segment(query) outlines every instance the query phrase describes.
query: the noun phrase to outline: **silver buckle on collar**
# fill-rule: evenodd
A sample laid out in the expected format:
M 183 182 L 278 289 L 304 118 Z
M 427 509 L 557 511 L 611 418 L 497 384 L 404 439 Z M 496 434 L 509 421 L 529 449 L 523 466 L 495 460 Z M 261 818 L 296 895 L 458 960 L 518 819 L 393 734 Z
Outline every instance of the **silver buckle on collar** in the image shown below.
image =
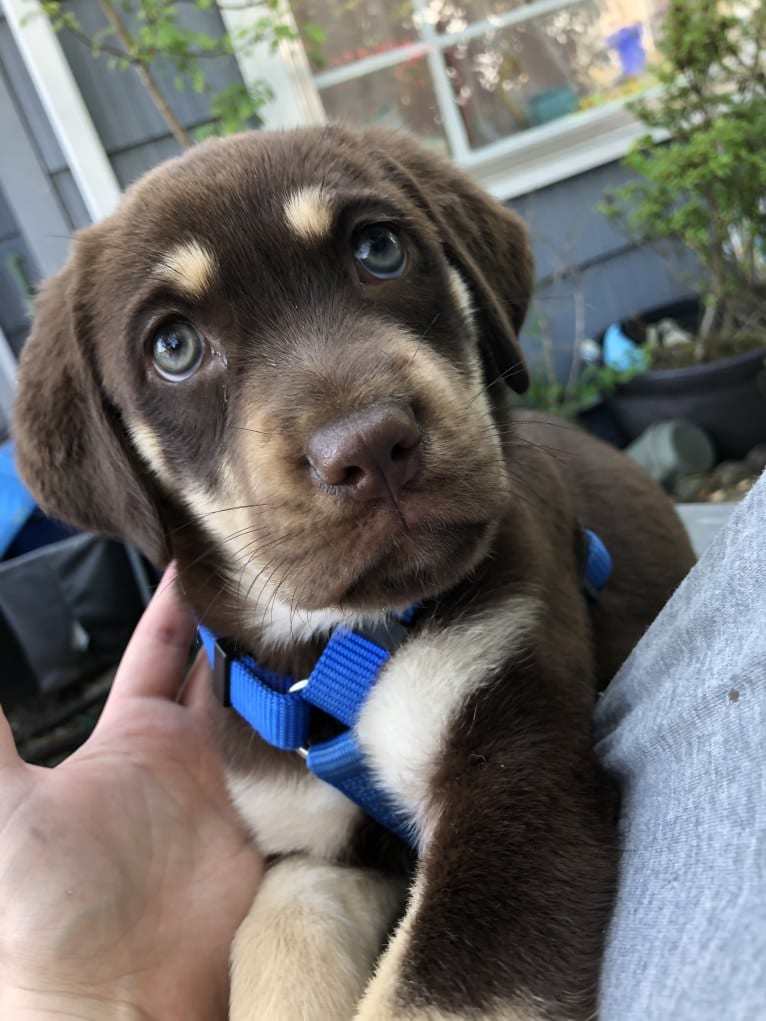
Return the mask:
M 288 694 L 296 693 L 305 689 L 309 682 L 308 677 L 294 682 L 288 689 Z M 295 749 L 295 753 L 299 755 L 305 762 L 308 758 L 309 750 L 307 746 L 301 746 Z
M 231 707 L 230 694 L 230 656 L 221 639 L 217 639 L 214 644 L 213 679 L 213 693 L 223 707 Z

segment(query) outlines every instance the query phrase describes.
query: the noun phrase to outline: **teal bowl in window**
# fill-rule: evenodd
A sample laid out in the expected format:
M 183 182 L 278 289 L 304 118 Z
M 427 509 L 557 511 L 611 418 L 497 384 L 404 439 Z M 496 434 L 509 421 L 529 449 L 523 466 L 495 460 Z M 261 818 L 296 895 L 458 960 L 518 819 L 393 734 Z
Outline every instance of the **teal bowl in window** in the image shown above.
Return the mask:
M 577 94 L 570 87 L 561 87 L 540 92 L 528 98 L 529 118 L 531 126 L 538 126 L 554 120 L 576 111 L 578 104 Z

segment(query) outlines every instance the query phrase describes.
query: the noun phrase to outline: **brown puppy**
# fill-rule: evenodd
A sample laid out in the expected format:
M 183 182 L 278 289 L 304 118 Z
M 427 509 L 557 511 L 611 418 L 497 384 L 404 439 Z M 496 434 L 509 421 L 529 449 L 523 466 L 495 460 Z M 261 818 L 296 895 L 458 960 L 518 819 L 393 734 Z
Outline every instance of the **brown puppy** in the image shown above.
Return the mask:
M 299 756 L 269 748 L 229 710 L 220 732 L 233 796 L 274 865 L 233 947 L 232 1018 L 296 1019 L 589 1018 L 595 1010 L 600 953 L 612 901 L 616 855 L 614 797 L 591 751 L 591 704 L 693 561 L 684 533 L 663 494 L 622 455 L 559 423 L 510 414 L 507 386 L 521 392 L 528 382 L 517 339 L 533 280 L 528 242 L 520 221 L 450 166 L 400 135 L 331 128 L 280 134 L 255 133 L 207 143 L 154 171 L 130 190 L 117 214 L 78 235 L 69 264 L 43 290 L 21 366 L 15 437 L 22 474 L 44 507 L 76 525 L 128 539 L 158 564 L 177 558 L 184 592 L 202 621 L 271 667 L 304 677 L 333 626 L 379 619 L 414 602 L 422 604 L 411 633 L 384 668 L 356 724 L 356 736 L 381 786 L 398 802 L 412 824 L 418 859 L 403 918 L 372 975 L 376 959 L 401 905 L 408 859 L 400 843 L 333 788 L 310 776 Z M 583 597 L 583 524 L 601 534 L 614 558 L 614 575 L 596 605 Z

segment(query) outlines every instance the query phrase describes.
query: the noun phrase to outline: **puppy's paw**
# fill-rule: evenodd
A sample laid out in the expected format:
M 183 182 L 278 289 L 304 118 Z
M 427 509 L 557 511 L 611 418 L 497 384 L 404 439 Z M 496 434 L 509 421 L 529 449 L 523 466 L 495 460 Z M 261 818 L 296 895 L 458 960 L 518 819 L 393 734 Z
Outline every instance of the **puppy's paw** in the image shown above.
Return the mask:
M 401 907 L 405 893 L 403 880 L 368 871 L 333 865 L 305 856 L 295 856 L 278 863 L 270 869 L 251 909 L 238 931 L 232 947 L 230 1021 L 345 1021 L 352 1018 L 387 933 Z

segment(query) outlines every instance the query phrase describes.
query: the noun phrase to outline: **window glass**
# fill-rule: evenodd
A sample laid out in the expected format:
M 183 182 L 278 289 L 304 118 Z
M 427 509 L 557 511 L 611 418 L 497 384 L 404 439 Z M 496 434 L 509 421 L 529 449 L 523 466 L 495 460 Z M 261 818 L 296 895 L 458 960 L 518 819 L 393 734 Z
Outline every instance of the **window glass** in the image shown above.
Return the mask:
M 320 96 L 329 118 L 344 120 L 360 126 L 378 126 L 407 130 L 417 136 L 425 146 L 447 153 L 449 147 L 438 110 L 428 65 L 424 58 L 416 58 L 344 83 L 320 89 Z
M 531 127 L 537 127 L 580 110 L 590 108 L 634 92 L 650 82 L 650 63 L 654 56 L 654 45 L 646 26 L 639 21 L 623 25 L 605 13 L 595 0 L 587 0 L 505 29 L 492 31 L 479 38 L 457 44 L 444 52 L 445 64 L 472 148 L 478 148 Z
M 414 24 L 411 0 L 391 3 L 381 0 L 293 0 L 291 7 L 314 72 L 328 71 L 380 53 L 384 53 L 420 39 L 419 33 Z M 310 33 L 305 27 L 313 24 L 323 29 L 325 38 L 320 46 L 312 42 Z
M 466 155 L 466 146 L 476 149 L 564 117 L 630 95 L 651 83 L 651 66 L 656 57 L 655 36 L 669 0 L 560 0 L 542 4 L 537 0 L 375 0 L 295 0 L 292 4 L 327 115 L 359 124 L 378 124 L 409 129 L 433 147 Z M 312 42 L 310 25 L 319 25 L 326 35 L 323 44 Z M 445 128 L 435 96 L 439 94 L 446 123 Z M 427 45 L 431 63 L 423 54 Z
M 462 31 L 474 23 L 493 19 L 519 7 L 523 6 L 526 0 L 466 0 L 462 3 L 457 0 L 428 0 L 423 6 L 422 17 L 441 33 L 449 34 Z

